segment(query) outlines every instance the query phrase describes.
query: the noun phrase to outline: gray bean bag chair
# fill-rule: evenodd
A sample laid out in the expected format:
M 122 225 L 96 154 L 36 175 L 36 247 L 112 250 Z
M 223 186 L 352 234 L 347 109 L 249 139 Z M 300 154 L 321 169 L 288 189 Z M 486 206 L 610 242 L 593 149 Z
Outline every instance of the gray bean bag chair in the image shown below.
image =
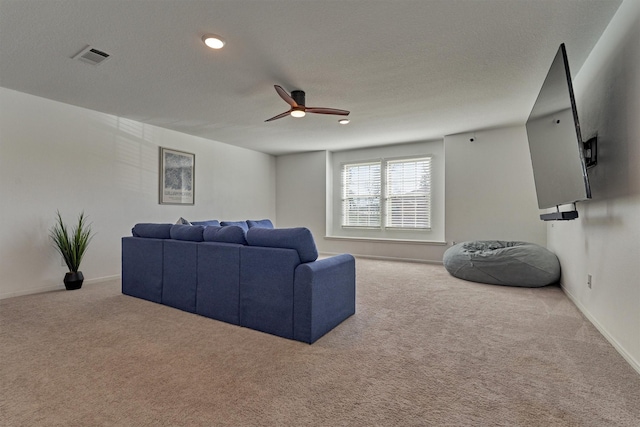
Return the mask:
M 453 276 L 466 280 L 483 283 L 501 285 L 525 287 L 540 287 L 557 283 L 560 277 L 560 266 L 557 256 L 547 249 L 534 243 L 501 241 L 472 241 L 455 244 L 444 253 L 443 262 L 446 269 Z

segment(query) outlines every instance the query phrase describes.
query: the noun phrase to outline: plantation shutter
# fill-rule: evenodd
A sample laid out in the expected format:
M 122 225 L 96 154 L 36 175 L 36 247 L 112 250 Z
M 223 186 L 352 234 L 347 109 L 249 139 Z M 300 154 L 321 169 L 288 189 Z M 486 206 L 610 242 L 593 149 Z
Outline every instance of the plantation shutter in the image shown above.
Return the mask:
M 430 229 L 431 225 L 430 219 L 431 201 L 431 157 L 417 159 L 388 161 L 386 165 L 386 214 L 385 227 L 392 228 Z
M 368 162 L 370 163 L 346 164 L 342 166 L 342 226 L 349 227 L 381 227 L 381 162 Z

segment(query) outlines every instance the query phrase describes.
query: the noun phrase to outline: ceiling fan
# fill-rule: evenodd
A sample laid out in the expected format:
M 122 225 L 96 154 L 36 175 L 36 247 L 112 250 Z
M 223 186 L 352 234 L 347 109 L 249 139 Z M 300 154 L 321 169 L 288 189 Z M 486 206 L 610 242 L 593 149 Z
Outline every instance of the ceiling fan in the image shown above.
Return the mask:
M 305 92 L 301 90 L 296 90 L 292 91 L 290 96 L 280 85 L 274 85 L 276 91 L 284 101 L 292 107 L 287 111 L 264 121 L 267 122 L 282 118 L 288 115 L 295 117 L 304 117 L 306 113 L 312 113 L 347 116 L 351 113 L 348 111 L 339 109 L 316 107 L 305 107 Z

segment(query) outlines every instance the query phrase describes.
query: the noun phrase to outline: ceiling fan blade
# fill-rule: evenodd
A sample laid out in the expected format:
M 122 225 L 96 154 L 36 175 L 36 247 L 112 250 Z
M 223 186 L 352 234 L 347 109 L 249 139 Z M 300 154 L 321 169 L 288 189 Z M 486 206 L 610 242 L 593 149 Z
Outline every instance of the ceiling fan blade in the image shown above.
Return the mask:
M 283 100 L 293 107 L 298 107 L 298 105 L 294 99 L 280 86 L 278 85 L 274 85 L 274 87 L 276 91 Z
M 350 114 L 350 112 L 346 110 L 336 109 L 331 108 L 311 107 L 307 107 L 305 112 L 312 113 L 324 114 L 337 115 L 343 115 L 345 116 Z
M 282 118 L 287 116 L 290 115 L 291 110 L 284 112 L 269 119 L 265 120 L 265 122 L 267 122 Z

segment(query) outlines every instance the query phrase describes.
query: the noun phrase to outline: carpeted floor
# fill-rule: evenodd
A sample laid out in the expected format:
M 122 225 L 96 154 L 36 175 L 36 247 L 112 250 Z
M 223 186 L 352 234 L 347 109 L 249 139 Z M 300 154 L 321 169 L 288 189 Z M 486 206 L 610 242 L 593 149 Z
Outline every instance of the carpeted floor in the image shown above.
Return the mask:
M 476 284 L 455 279 L 438 265 L 357 259 L 357 313 L 313 345 L 302 344 L 122 295 L 117 281 L 84 286 L 81 290 L 52 292 L 0 300 L 0 426 L 600 426 L 640 426 L 640 377 L 572 304 L 558 287 L 525 289 Z

